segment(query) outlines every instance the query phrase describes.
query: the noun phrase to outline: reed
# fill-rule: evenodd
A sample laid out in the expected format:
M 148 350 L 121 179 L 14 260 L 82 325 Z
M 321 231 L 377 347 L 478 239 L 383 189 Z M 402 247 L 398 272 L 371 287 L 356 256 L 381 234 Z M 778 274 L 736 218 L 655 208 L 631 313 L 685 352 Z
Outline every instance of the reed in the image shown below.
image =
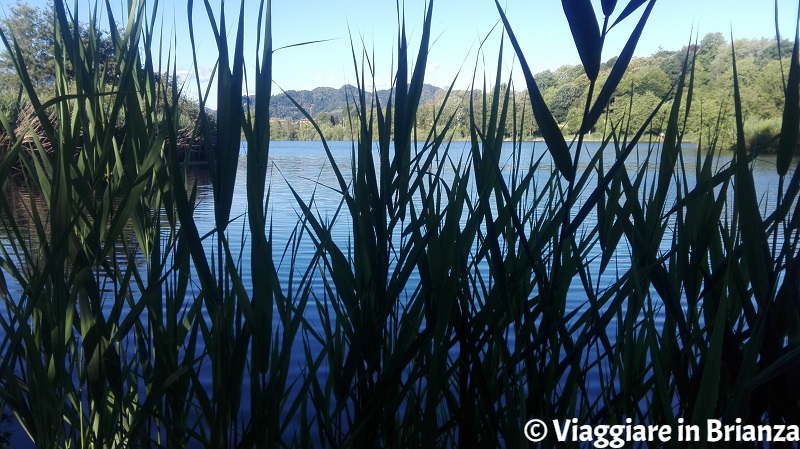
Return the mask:
M 118 75 L 108 78 L 92 40 L 80 39 L 79 5 L 55 1 L 56 65 L 54 98 L 42 101 L 12 35 L 0 34 L 37 119 L 24 124 L 41 130 L 26 141 L 8 117 L 0 117 L 8 142 L 0 168 L 6 194 L 0 197 L 0 218 L 6 241 L 0 249 L 0 327 L 0 399 L 20 429 L 40 446 L 167 447 L 519 447 L 528 444 L 522 428 L 529 418 L 605 423 L 675 424 L 679 417 L 699 426 L 712 418 L 749 423 L 798 423 L 800 392 L 792 378 L 800 352 L 800 262 L 797 202 L 800 180 L 793 154 L 800 132 L 800 36 L 796 36 L 784 88 L 786 95 L 776 168 L 779 185 L 774 206 L 759 202 L 747 150 L 733 47 L 732 102 L 736 117 L 737 150 L 731 164 L 717 165 L 719 117 L 707 119 L 717 134 L 703 136 L 695 153 L 683 143 L 684 123 L 693 106 L 694 54 L 687 52 L 681 78 L 638 130 L 605 114 L 656 2 L 631 0 L 619 12 L 615 1 L 603 1 L 600 21 L 589 0 L 562 2 L 589 83 L 579 135 L 567 142 L 541 95 L 526 58 L 536 50 L 522 48 L 511 21 L 496 1 L 505 36 L 492 74 L 472 74 L 474 95 L 462 106 L 472 118 L 466 145 L 452 142 L 453 82 L 424 136 L 416 124 L 432 32 L 434 1 L 427 1 L 419 47 L 410 48 L 400 7 L 392 95 L 386 105 L 366 91 L 378 71 L 369 52 L 351 44 L 358 89 L 349 97 L 353 135 L 349 164 L 335 158 L 320 129 L 298 104 L 322 138 L 321 149 L 334 173 L 339 203 L 322 216 L 316 194 L 306 198 L 274 173 L 270 157 L 269 105 L 272 87 L 271 1 L 261 0 L 256 30 L 245 29 L 243 1 L 234 25 L 203 0 L 219 56 L 215 73 L 219 100 L 216 127 L 204 111 L 208 86 L 198 84 L 200 117 L 192 138 L 217 144 L 204 146 L 213 190 L 214 229 L 206 233 L 195 218 L 198 190 L 177 152 L 183 103 L 172 47 L 162 51 L 155 21 L 159 7 L 136 2 L 119 22 L 107 3 L 102 15 L 93 9 L 87 29 L 96 34 L 100 15 L 108 18 Z M 298 220 L 287 242 L 273 237 L 269 198 L 273 189 L 289 189 L 297 202 Z M 596 79 L 605 36 L 639 9 L 643 11 L 606 81 Z M 239 162 L 246 164 L 246 218 L 231 216 Z M 533 114 L 546 141 L 531 152 L 523 144 L 525 115 Z M 517 96 L 506 65 L 509 43 L 523 73 L 528 96 Z M 583 138 L 603 120 L 608 131 L 595 154 L 588 154 Z M 255 72 L 247 73 L 244 41 L 256 38 Z M 244 109 L 237 94 L 255 88 L 255 102 Z M 663 142 L 643 141 L 651 127 L 665 130 Z M 348 229 L 346 242 L 333 237 L 340 227 Z M 280 273 L 275 261 L 288 264 L 288 277 Z M 196 56 L 194 23 L 190 21 L 190 39 Z M 314 256 L 303 260 L 300 250 L 310 247 Z M 250 266 L 242 266 L 242 251 L 249 252 Z M 559 444 L 552 434 L 540 447 Z M 248 152 L 240 156 L 241 134 Z

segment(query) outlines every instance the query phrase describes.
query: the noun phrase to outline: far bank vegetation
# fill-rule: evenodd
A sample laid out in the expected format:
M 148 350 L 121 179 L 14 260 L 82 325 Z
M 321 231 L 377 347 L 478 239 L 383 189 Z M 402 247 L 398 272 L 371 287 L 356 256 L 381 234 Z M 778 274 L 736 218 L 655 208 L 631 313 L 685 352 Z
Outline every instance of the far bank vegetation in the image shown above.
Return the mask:
M 780 44 L 774 39 L 736 39 L 735 44 L 740 81 L 745 133 L 749 151 L 769 153 L 776 151 L 781 119 L 777 114 L 783 107 L 783 81 L 788 71 L 792 45 L 785 38 Z M 344 86 L 338 89 L 325 87 L 307 91 L 290 91 L 275 95 L 270 107 L 272 140 L 319 140 L 319 135 L 312 125 L 291 102 L 289 95 L 311 114 L 327 140 L 351 140 L 357 135 L 358 119 L 355 109 L 356 87 Z M 697 66 L 695 70 L 694 95 L 699 107 L 693 109 L 687 118 L 685 139 L 692 140 L 702 134 L 707 134 L 719 125 L 720 147 L 731 148 L 735 136 L 735 126 L 730 91 L 732 77 L 730 44 L 721 32 L 707 34 L 689 49 L 698 51 Z M 661 49 L 650 56 L 633 59 L 608 109 L 608 120 L 600 120 L 593 130 L 598 139 L 608 131 L 609 123 L 624 123 L 626 128 L 636 130 L 647 118 L 653 105 L 666 97 L 682 70 L 686 47 L 680 50 Z M 33 7 L 18 1 L 0 23 L 18 37 L 26 59 L 30 60 L 31 79 L 43 91 L 52 90 L 54 79 L 52 27 L 52 9 Z M 590 82 L 578 63 L 539 72 L 535 76 L 545 100 L 565 135 L 570 136 L 577 133 Z M 449 101 L 445 102 L 446 89 L 425 85 L 416 122 L 418 135 L 422 138 L 430 133 L 436 111 L 455 118 L 448 131 L 454 140 L 469 140 L 468 101 L 485 98 L 481 90 L 451 92 Z M 0 111 L 14 121 L 24 118 L 26 105 L 8 56 L 0 53 Z M 516 114 L 522 126 L 517 130 L 523 140 L 538 140 L 542 136 L 530 110 L 526 90 L 518 86 L 511 86 L 514 91 Z M 116 76 L 112 45 L 107 31 L 87 29 L 82 32 L 84 40 L 93 39 L 105 61 L 108 80 Z M 181 125 L 184 144 L 189 145 L 199 112 L 198 102 L 181 94 Z M 664 118 L 660 117 L 651 124 L 649 136 L 658 139 L 663 132 Z M 607 78 L 616 59 L 612 58 L 601 64 L 598 85 Z M 390 91 L 375 92 L 382 104 L 386 104 Z M 512 139 L 513 133 L 510 128 L 505 130 L 505 138 Z M 503 94 L 508 87 L 503 83 L 499 88 Z M 250 100 L 243 96 L 244 109 Z
M 770 153 L 775 151 L 780 130 L 780 112 L 783 107 L 783 80 L 788 71 L 792 45 L 785 38 L 779 45 L 775 39 L 735 39 L 747 145 L 749 150 Z M 686 139 L 691 140 L 720 126 L 721 146 L 730 148 L 735 138 L 735 122 L 730 91 L 732 80 L 730 44 L 721 32 L 707 34 L 689 49 L 698 52 L 693 95 L 699 106 L 691 110 L 686 125 Z M 320 88 L 310 91 L 292 91 L 275 96 L 271 105 L 272 135 L 276 140 L 315 140 L 320 139 L 310 122 L 292 106 L 289 95 L 310 112 L 327 140 L 350 140 L 353 135 L 347 116 L 355 117 L 352 105 L 353 86 L 344 86 L 340 89 Z M 634 58 L 611 103 L 608 119 L 600 121 L 593 132 L 600 137 L 609 123 L 624 123 L 634 130 L 644 123 L 655 104 L 670 93 L 670 88 L 680 74 L 687 47 L 677 51 L 661 49 L 650 56 Z M 554 117 L 568 136 L 577 133 L 589 84 L 581 66 L 577 64 L 539 72 L 534 76 Z M 444 116 L 454 115 L 454 123 L 449 130 L 455 140 L 469 140 L 469 91 L 453 91 L 445 104 L 446 90 L 427 85 L 426 97 L 421 103 L 416 125 L 420 133 L 429 134 L 435 113 L 444 105 Z M 513 86 L 515 91 L 516 114 L 523 124 L 521 131 L 525 140 L 541 139 L 541 134 L 530 110 L 526 90 Z M 602 83 L 608 76 L 616 58 L 602 63 L 598 82 Z M 654 138 L 660 137 L 665 123 L 662 117 L 654 122 L 649 135 Z M 470 92 L 474 99 L 484 99 L 483 92 L 477 90 Z M 505 138 L 512 138 L 512 129 L 506 129 Z M 378 91 L 379 98 L 388 96 L 388 91 Z M 500 87 L 502 93 L 509 87 L 503 83 Z

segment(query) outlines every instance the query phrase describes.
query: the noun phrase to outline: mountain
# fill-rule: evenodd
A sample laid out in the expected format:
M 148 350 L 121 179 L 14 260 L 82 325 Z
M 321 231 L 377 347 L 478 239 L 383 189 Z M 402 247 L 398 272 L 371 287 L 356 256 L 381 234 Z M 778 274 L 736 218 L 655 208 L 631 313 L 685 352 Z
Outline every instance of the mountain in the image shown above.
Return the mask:
M 342 115 L 346 109 L 348 99 L 353 104 L 353 98 L 357 98 L 357 87 L 350 85 L 345 85 L 338 89 L 327 87 L 320 87 L 312 90 L 288 91 L 284 93 L 273 95 L 270 104 L 270 118 L 297 120 L 303 118 L 303 114 L 298 110 L 289 98 L 289 95 L 308 112 L 311 117 L 315 117 L 320 113 L 324 112 L 334 115 Z M 430 85 L 424 84 L 419 104 L 424 104 L 433 99 L 435 95 L 444 89 Z M 391 90 L 378 90 L 377 94 L 382 106 L 386 106 Z M 243 105 L 253 104 L 254 96 L 242 97 Z M 373 94 L 369 92 L 367 96 L 368 102 Z

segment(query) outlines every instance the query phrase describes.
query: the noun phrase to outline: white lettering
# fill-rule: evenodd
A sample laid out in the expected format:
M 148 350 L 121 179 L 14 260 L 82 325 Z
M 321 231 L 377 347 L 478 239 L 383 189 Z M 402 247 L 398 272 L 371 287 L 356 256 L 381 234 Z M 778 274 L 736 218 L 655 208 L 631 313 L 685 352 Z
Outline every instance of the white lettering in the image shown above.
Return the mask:
M 715 419 L 708 419 L 707 422 L 707 442 L 718 442 L 722 440 L 723 436 L 721 429 L 722 426 L 720 421 Z
M 671 427 L 669 426 L 660 426 L 659 431 L 658 430 L 659 437 L 659 441 L 663 442 L 667 442 L 671 440 Z
M 648 441 L 646 427 L 641 425 L 635 425 L 631 440 L 638 442 L 643 442 Z
M 774 425 L 773 428 L 775 431 L 774 440 L 770 434 L 770 441 L 777 442 L 786 442 L 786 440 L 784 436 L 783 435 L 785 429 L 785 425 Z
M 564 426 L 562 427 L 559 422 L 559 420 L 553 420 L 553 427 L 555 431 L 557 439 L 561 442 L 565 442 L 571 425 L 573 421 L 577 422 L 577 418 L 573 418 L 573 420 L 568 420 L 564 421 Z
M 749 441 L 747 442 L 757 441 L 755 427 L 751 425 L 745 425 L 742 429 L 743 431 L 741 435 L 741 438 L 736 441 Z
M 585 442 L 589 442 L 593 440 L 593 430 L 592 426 L 588 425 L 581 425 L 579 428 L 580 433 L 577 439 L 577 441 Z
M 601 449 L 608 448 L 620 448 L 631 442 L 668 442 L 672 440 L 672 425 L 634 424 L 632 418 L 626 418 L 624 422 L 616 425 L 604 424 L 592 425 L 579 423 L 578 417 L 562 421 L 552 420 L 552 427 L 559 442 L 592 443 L 593 447 Z M 744 424 L 742 418 L 736 418 L 733 424 L 724 424 L 721 419 L 707 419 L 706 424 L 706 441 L 710 443 L 725 442 L 800 442 L 800 425 L 770 424 Z M 677 438 L 680 441 L 700 441 L 701 425 L 685 425 L 683 420 L 679 418 Z

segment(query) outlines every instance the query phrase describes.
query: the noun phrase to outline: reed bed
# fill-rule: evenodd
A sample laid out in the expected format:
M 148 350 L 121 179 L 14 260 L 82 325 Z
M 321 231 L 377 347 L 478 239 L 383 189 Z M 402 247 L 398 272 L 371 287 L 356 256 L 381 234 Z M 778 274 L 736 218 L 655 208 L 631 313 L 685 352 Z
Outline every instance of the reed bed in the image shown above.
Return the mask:
M 213 188 L 214 230 L 205 234 L 196 221 L 197 188 L 173 148 L 187 136 L 179 131 L 180 104 L 174 57 L 157 43 L 157 7 L 133 1 L 125 19 L 92 10 L 88 30 L 96 32 L 104 15 L 113 40 L 119 76 L 106 80 L 95 46 L 78 38 L 79 7 L 55 0 L 56 66 L 54 99 L 42 103 L 12 35 L 1 34 L 36 117 L 37 133 L 22 133 L 0 116 L 9 144 L 0 168 L 6 194 L 0 197 L 0 216 L 6 239 L 0 250 L 0 327 L 0 399 L 18 429 L 41 447 L 520 447 L 529 445 L 523 429 L 528 418 L 602 423 L 699 424 L 711 418 L 755 424 L 800 423 L 800 390 L 794 380 L 800 354 L 800 262 L 797 203 L 800 181 L 795 154 L 800 126 L 800 69 L 797 32 L 785 83 L 786 98 L 776 168 L 779 185 L 773 208 L 759 202 L 750 168 L 755 155 L 746 152 L 737 78 L 731 85 L 739 142 L 732 163 L 717 167 L 715 135 L 703 136 L 697 152 L 685 151 L 683 123 L 694 103 L 694 53 L 687 53 L 681 78 L 640 129 L 612 122 L 598 152 L 588 155 L 583 138 L 603 119 L 656 1 L 603 2 L 600 22 L 589 0 L 562 3 L 589 83 L 580 135 L 568 143 L 546 106 L 526 59 L 537 50 L 520 46 L 513 31 L 526 23 L 508 18 L 497 4 L 506 39 L 523 73 L 530 103 L 518 109 L 511 89 L 501 89 L 508 49 L 497 50 L 497 70 L 487 78 L 473 73 L 473 86 L 483 93 L 463 106 L 473 118 L 466 153 L 455 150 L 448 131 L 453 119 L 440 108 L 430 134 L 420 135 L 415 126 L 432 32 L 434 1 L 427 2 L 419 48 L 410 48 L 400 11 L 393 93 L 387 105 L 364 91 L 377 74 L 368 52 L 351 46 L 359 91 L 351 97 L 353 134 L 350 165 L 340 165 L 324 138 L 320 146 L 336 176 L 339 201 L 332 214 L 320 215 L 316 202 L 271 176 L 269 103 L 272 90 L 271 5 L 260 1 L 257 30 L 245 30 L 243 1 L 234 27 L 205 0 L 198 7 L 188 0 L 188 9 L 206 9 L 219 53 L 216 75 L 219 101 L 215 128 L 204 112 L 206 87 L 198 84 L 201 116 L 192 138 L 217 144 L 203 147 Z M 269 211 L 271 189 L 291 189 L 300 212 L 290 240 L 275 240 Z M 596 79 L 605 35 L 643 10 L 607 81 Z M 246 138 L 246 221 L 230 216 L 242 135 Z M 520 110 L 535 117 L 545 141 L 541 153 L 523 152 Z M 255 72 L 246 74 L 244 41 L 256 38 Z M 663 142 L 644 141 L 655 121 L 665 121 Z M 625 163 L 638 147 L 648 149 L 635 170 Z M 255 101 L 244 110 L 238 93 L 255 88 Z M 309 261 L 297 257 L 301 245 L 316 249 Z M 334 226 L 347 226 L 347 241 L 334 239 Z M 578 291 L 584 305 L 571 308 L 568 297 Z M 239 248 L 247 248 L 251 266 L 242 265 Z M 552 434 L 538 446 L 551 448 L 559 443 Z M 288 277 L 279 274 L 276 260 L 288 265 Z M 507 139 L 514 144 L 510 154 L 501 151 Z M 26 175 L 11 180 L 16 166 Z M 122 116 L 125 133 L 114 132 Z

